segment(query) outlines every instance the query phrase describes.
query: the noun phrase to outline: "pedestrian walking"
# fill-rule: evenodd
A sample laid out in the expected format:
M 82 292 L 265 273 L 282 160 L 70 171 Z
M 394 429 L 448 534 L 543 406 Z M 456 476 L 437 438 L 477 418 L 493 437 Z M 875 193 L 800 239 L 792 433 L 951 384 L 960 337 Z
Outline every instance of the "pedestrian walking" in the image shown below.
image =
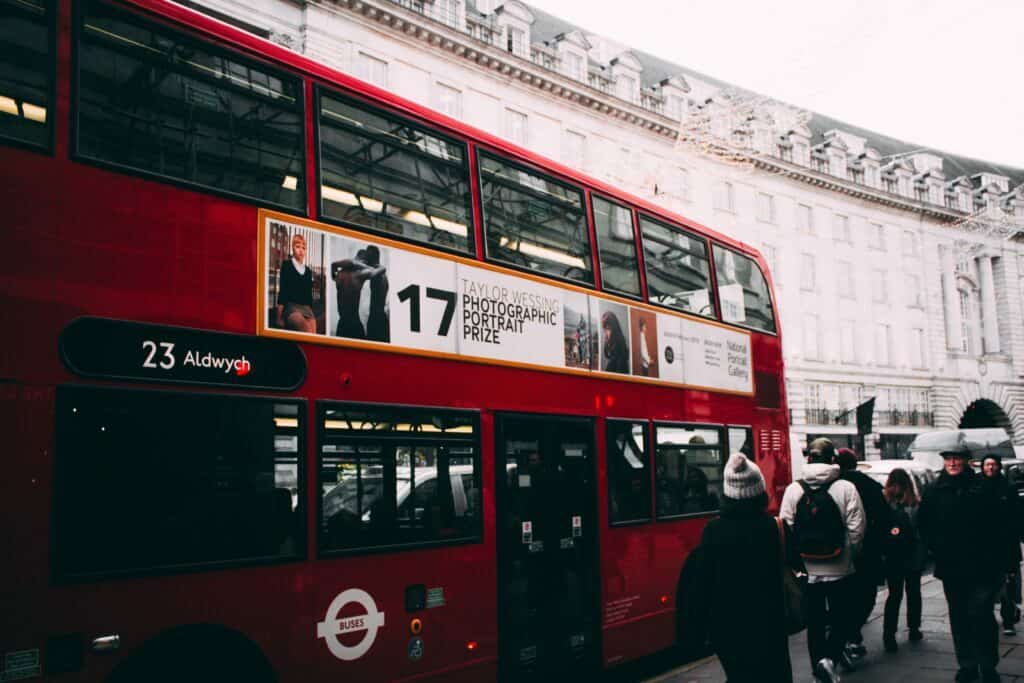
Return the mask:
M 768 500 L 763 476 L 759 468 L 742 453 L 733 453 L 725 465 L 720 516 L 706 524 L 701 540 L 695 585 L 699 594 L 691 597 L 702 605 L 701 613 L 692 615 L 691 619 L 704 619 L 708 637 L 730 683 L 788 683 L 792 681 L 785 613 L 781 567 L 787 555 L 785 524 L 781 534 L 774 518 L 767 513 Z
M 1002 473 L 1002 461 L 1000 455 L 988 454 L 982 459 L 982 471 L 986 489 L 997 499 L 1000 510 L 998 514 L 999 526 L 1003 531 L 1006 556 L 1006 577 L 999 596 L 1000 612 L 1004 635 L 1016 635 L 1015 626 L 1020 617 L 1021 586 L 1020 567 L 1022 556 L 1020 544 L 1021 538 L 1021 508 L 1016 488 Z
M 896 638 L 901 602 L 905 592 L 907 600 L 907 623 L 910 641 L 920 641 L 923 637 L 921 626 L 922 603 L 921 588 L 921 576 L 927 561 L 927 550 L 918 530 L 918 516 L 920 501 L 908 471 L 897 467 L 889 474 L 884 489 L 884 494 L 891 513 L 891 520 L 884 547 L 886 579 L 889 593 L 885 603 L 883 626 L 883 644 L 886 652 L 893 653 L 898 651 Z
M 854 596 L 850 578 L 854 573 L 853 558 L 862 543 L 865 525 L 864 510 L 854 484 L 839 478 L 840 468 L 834 464 L 835 448 L 829 439 L 817 439 L 810 446 L 800 480 L 791 483 L 784 492 L 779 515 L 792 527 L 796 546 L 806 568 L 808 579 L 805 600 L 809 653 L 812 669 L 817 680 L 832 683 L 839 680 L 836 670 L 837 663 L 851 670 L 853 663 L 845 647 L 857 625 L 855 621 Z
M 943 582 L 958 667 L 955 682 L 962 683 L 980 680 L 984 683 L 998 683 L 998 627 L 993 614 L 995 600 L 1001 590 L 1007 566 L 1005 536 L 1000 524 L 998 499 L 983 484 L 982 477 L 975 474 L 968 464 L 969 450 L 963 445 L 941 453 L 944 467 L 936 483 L 925 491 L 919 512 L 920 531 L 935 559 L 934 575 Z
M 861 632 L 875 605 L 879 585 L 885 578 L 885 568 L 883 560 L 883 545 L 890 528 L 890 509 L 885 498 L 882 485 L 864 473 L 857 470 L 857 458 L 855 452 L 848 448 L 839 448 L 836 455 L 836 463 L 840 469 L 840 477 L 854 485 L 860 497 L 865 516 L 865 530 L 863 544 L 854 557 L 854 574 L 851 581 L 853 615 L 850 638 L 847 648 L 851 657 L 864 657 L 867 652 Z

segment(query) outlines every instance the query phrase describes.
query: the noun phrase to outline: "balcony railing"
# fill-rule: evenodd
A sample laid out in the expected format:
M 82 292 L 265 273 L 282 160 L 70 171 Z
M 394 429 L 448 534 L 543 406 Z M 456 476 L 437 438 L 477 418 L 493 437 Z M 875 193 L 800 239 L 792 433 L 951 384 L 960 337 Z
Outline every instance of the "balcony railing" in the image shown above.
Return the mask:
M 805 410 L 805 419 L 807 424 L 826 425 L 847 425 L 851 424 L 851 417 L 855 422 L 854 412 L 844 409 L 811 408 Z
M 888 411 L 876 411 L 875 416 L 877 425 L 892 426 L 934 426 L 934 417 L 933 413 L 929 412 L 913 410 L 906 411 L 896 410 Z

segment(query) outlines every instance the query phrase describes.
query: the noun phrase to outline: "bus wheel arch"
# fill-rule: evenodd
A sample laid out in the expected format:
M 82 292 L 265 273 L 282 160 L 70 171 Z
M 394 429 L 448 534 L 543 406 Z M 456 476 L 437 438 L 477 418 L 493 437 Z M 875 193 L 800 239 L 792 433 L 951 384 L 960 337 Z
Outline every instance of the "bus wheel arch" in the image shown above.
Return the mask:
M 242 633 L 224 626 L 204 623 L 175 626 L 157 635 L 143 643 L 118 664 L 106 683 L 168 683 L 186 681 L 201 683 L 229 680 L 243 680 L 249 683 L 276 683 L 277 679 L 272 666 L 260 647 Z

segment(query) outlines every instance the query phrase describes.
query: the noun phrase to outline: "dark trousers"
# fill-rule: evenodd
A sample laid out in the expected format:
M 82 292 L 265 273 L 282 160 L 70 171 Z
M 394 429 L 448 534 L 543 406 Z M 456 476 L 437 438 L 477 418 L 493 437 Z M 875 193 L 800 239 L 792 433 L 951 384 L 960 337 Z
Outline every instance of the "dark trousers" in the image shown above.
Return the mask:
M 958 665 L 962 668 L 973 669 L 995 669 L 999 660 L 998 649 L 998 627 L 993 613 L 995 601 L 1002 587 L 1002 580 L 959 579 L 943 580 L 943 586 L 949 610 L 949 617 Z
M 1019 571 L 1007 576 L 1005 583 L 999 597 L 1000 605 L 1000 616 L 1004 627 L 1015 625 L 1019 620 L 1019 613 L 1017 605 L 1021 602 L 1021 575 Z
M 883 634 L 888 637 L 894 637 L 898 627 L 900 607 L 905 590 L 907 599 L 907 625 L 910 630 L 920 630 L 922 609 L 921 584 L 921 572 L 906 572 L 895 570 L 889 570 L 887 577 L 889 593 L 885 603 Z
M 851 631 L 849 641 L 858 643 L 862 642 L 861 630 L 873 611 L 877 597 L 879 572 L 865 570 L 856 572 L 850 579 L 851 584 L 853 614 L 851 616 Z
M 835 581 L 806 584 L 805 605 L 807 621 L 808 647 L 812 668 L 823 658 L 829 658 L 835 662 L 855 628 L 856 611 L 854 607 L 856 603 L 856 587 L 851 576 Z

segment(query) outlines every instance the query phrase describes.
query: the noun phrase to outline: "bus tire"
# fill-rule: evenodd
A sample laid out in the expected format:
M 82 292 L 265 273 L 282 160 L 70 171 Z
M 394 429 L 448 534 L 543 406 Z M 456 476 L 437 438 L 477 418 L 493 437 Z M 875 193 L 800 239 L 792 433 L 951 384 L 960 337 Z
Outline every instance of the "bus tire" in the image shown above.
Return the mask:
M 245 681 L 249 683 L 276 683 L 277 678 L 268 660 L 259 647 L 239 632 L 214 624 L 198 624 L 174 627 L 143 644 L 114 670 L 106 683 L 220 683 L 231 680 Z

